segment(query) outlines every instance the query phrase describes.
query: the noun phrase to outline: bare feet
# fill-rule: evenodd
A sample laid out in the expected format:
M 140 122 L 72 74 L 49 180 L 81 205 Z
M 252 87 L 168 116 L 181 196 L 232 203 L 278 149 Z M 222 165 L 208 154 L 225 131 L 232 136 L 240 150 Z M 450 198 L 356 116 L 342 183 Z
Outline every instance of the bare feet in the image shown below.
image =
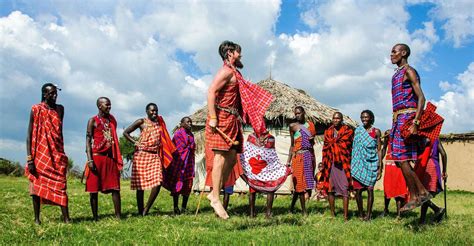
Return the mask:
M 213 208 L 217 216 L 221 217 L 220 218 L 225 220 L 229 218 L 228 214 L 227 213 L 221 203 L 218 197 L 216 198 L 211 195 L 213 194 L 209 194 L 207 197 L 207 198 L 210 202 L 211 207 Z

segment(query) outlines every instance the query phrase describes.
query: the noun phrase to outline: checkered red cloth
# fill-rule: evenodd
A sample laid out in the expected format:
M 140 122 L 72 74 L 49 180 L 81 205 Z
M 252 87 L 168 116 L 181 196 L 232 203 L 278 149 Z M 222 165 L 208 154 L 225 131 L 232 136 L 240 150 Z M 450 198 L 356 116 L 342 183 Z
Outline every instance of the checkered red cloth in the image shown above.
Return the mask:
M 241 112 L 241 104 L 239 94 L 239 84 L 229 82 L 224 85 L 224 87 L 220 89 L 216 97 L 216 104 L 219 108 L 216 108 L 216 116 L 218 120 L 217 125 L 218 128 L 233 140 L 237 140 L 240 144 L 234 147 L 239 153 L 243 151 L 243 146 L 242 125 L 239 119 L 239 115 L 233 114 L 224 110 L 218 109 L 223 108 L 235 110 L 237 112 Z M 213 150 L 219 150 L 228 151 L 232 146 L 232 144 L 228 142 L 218 133 L 213 133 L 208 123 L 210 119 L 208 114 L 205 132 L 205 140 L 206 148 Z M 207 105 L 212 107 L 214 105 Z M 212 154 L 212 151 L 208 152 Z
M 243 112 L 243 117 L 244 123 L 250 123 L 254 130 L 257 136 L 260 136 L 261 134 L 266 132 L 266 128 L 264 119 L 265 113 L 268 108 L 273 100 L 273 95 L 269 92 L 265 90 L 257 85 L 245 80 L 239 71 L 233 70 L 239 84 L 239 91 L 240 93 Z
M 352 178 L 350 172 L 351 155 L 352 147 L 353 135 L 353 131 L 348 125 L 342 125 L 338 132 L 333 125 L 325 131 L 324 135 L 323 156 L 322 161 L 323 165 L 323 169 L 321 177 L 318 184 L 318 189 L 329 190 L 329 181 L 331 170 L 332 165 L 336 163 L 341 163 L 345 173 L 347 179 L 349 184 L 349 189 L 352 189 Z
M 136 146 L 136 150 L 134 154 L 131 181 L 131 190 L 143 190 L 150 189 L 161 184 L 162 180 L 162 163 L 159 152 L 161 144 L 162 132 L 162 128 L 159 122 L 153 122 L 145 117 L 144 121 L 145 127 L 141 132 L 138 145 Z
M 418 135 L 423 136 L 429 138 L 432 143 L 439 137 L 444 120 L 440 115 L 436 113 L 436 106 L 429 102 L 428 101 L 426 108 L 422 113 L 420 120 L 420 124 L 418 128 Z M 402 136 L 405 140 L 410 137 L 409 127 L 413 124 L 413 120 L 408 120 L 401 128 Z
M 37 172 L 37 176 L 32 175 L 26 166 L 25 173 L 30 182 L 30 194 L 39 196 L 42 203 L 64 206 L 68 206 L 68 197 L 66 192 L 67 184 L 66 176 L 67 170 L 68 159 L 64 152 L 64 144 L 62 134 L 62 120 L 56 110 L 50 108 L 44 103 L 40 103 L 32 106 L 33 122 L 31 141 L 31 152 Z

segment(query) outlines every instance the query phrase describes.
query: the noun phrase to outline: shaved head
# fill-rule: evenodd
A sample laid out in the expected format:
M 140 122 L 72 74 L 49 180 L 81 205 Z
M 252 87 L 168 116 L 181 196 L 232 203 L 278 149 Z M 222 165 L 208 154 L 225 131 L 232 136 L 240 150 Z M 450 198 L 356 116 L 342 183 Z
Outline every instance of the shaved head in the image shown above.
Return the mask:
M 99 97 L 96 102 L 97 107 L 99 107 L 100 103 L 100 101 L 105 100 L 109 102 L 110 102 L 110 99 L 106 97 Z

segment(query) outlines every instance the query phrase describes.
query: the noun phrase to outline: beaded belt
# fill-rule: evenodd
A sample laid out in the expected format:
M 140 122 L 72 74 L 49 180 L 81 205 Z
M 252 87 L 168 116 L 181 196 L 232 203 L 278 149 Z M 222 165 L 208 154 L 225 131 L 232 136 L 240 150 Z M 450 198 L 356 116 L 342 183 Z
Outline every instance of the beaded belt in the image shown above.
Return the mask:
M 393 119 L 394 123 L 396 121 L 398 116 L 401 114 L 413 113 L 416 112 L 417 109 L 415 108 L 407 108 L 405 109 L 398 110 L 394 112 L 393 113 Z
M 293 153 L 298 154 L 300 154 L 311 151 L 307 149 L 301 149 L 303 150 L 294 151 Z
M 216 108 L 223 111 L 227 112 L 234 115 L 239 116 L 239 111 L 237 109 L 233 108 L 229 108 L 221 107 L 217 105 L 216 104 Z

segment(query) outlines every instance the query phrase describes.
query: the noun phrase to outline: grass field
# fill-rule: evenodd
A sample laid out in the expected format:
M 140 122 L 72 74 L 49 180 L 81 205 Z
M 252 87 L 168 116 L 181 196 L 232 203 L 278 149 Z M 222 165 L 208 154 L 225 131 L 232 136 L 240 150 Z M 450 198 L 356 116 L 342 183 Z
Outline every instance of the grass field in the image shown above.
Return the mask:
M 220 220 L 215 217 L 208 202 L 204 199 L 201 205 L 201 212 L 196 218 L 193 212 L 185 215 L 172 216 L 172 200 L 167 191 L 163 190 L 158 197 L 149 217 L 136 217 L 135 193 L 129 190 L 129 182 L 122 181 L 122 211 L 124 219 L 114 220 L 112 203 L 110 195 L 99 195 L 100 222 L 92 222 L 88 196 L 84 191 L 84 186 L 76 179 L 69 180 L 69 200 L 72 224 L 62 224 L 60 218 L 60 208 L 51 206 L 42 207 L 42 225 L 38 226 L 33 223 L 32 203 L 27 191 L 28 185 L 26 178 L 17 178 L 0 176 L 0 245 L 19 244 L 135 244 L 188 244 L 287 245 L 292 243 L 305 244 L 380 244 L 439 245 L 443 244 L 458 245 L 474 245 L 474 193 L 452 191 L 448 193 L 448 220 L 439 224 L 417 225 L 419 209 L 408 213 L 400 220 L 395 219 L 394 213 L 389 217 L 377 217 L 383 209 L 383 193 L 377 190 L 375 202 L 375 219 L 370 222 L 362 222 L 355 215 L 356 206 L 354 201 L 350 201 L 351 219 L 347 222 L 343 222 L 341 207 L 343 201 L 337 200 L 338 215 L 335 219 L 330 217 L 327 203 L 311 201 L 309 205 L 309 217 L 303 217 L 299 214 L 288 214 L 290 196 L 277 196 L 274 205 L 274 217 L 269 220 L 264 218 L 265 197 L 260 197 L 257 201 L 259 216 L 255 219 L 247 218 L 247 197 L 236 195 L 231 196 L 230 213 L 231 218 L 227 221 Z M 194 212 L 199 195 L 192 195 L 187 208 Z M 433 200 L 438 204 L 443 204 L 441 195 Z M 392 202 L 390 209 L 394 212 L 396 205 Z M 428 217 L 429 221 L 432 214 L 430 210 Z

